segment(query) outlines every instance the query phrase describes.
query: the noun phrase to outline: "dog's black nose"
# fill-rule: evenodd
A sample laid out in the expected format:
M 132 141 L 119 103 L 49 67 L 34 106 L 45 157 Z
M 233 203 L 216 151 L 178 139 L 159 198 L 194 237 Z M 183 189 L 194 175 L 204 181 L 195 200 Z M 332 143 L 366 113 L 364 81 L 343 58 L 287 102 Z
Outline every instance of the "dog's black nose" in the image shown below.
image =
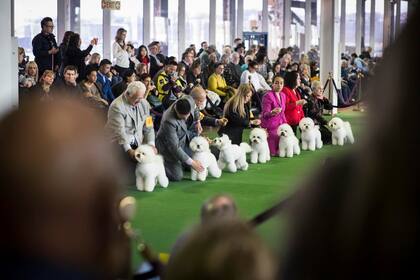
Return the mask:
M 197 145 L 197 148 L 200 148 L 200 145 Z

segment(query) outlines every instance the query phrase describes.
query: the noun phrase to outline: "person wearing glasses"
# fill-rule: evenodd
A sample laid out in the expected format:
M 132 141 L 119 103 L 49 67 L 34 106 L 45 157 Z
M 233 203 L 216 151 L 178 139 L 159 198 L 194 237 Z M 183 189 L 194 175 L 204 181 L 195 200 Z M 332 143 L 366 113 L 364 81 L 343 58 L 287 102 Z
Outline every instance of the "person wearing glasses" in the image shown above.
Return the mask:
M 215 71 L 208 79 L 208 89 L 213 92 L 217 93 L 225 102 L 233 95 L 234 91 L 232 91 L 230 86 L 228 86 L 223 76 L 222 75 L 224 71 L 225 66 L 221 63 L 217 63 L 215 66 Z
M 52 18 L 46 17 L 41 20 L 41 32 L 33 38 L 32 43 L 33 52 L 35 57 L 35 62 L 37 63 L 39 70 L 39 75 L 42 75 L 45 70 L 53 70 L 55 73 L 58 69 L 61 63 L 61 58 L 59 54 L 59 48 L 56 41 L 55 36 L 52 32 L 53 32 L 54 26 Z

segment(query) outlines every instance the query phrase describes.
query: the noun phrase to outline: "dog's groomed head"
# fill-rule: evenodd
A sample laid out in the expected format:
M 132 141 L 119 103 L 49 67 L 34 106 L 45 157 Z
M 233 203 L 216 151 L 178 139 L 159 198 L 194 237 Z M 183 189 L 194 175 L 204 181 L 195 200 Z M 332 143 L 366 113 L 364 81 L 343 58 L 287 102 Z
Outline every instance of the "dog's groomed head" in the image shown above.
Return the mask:
M 250 133 L 249 140 L 250 138 L 251 143 L 256 144 L 257 144 L 268 141 L 267 140 L 267 133 L 265 129 L 261 128 L 254 128 Z
M 189 145 L 192 151 L 197 153 L 198 152 L 208 152 L 209 150 L 209 144 L 207 139 L 201 136 L 196 136 L 198 137 L 195 137 L 191 140 L 190 145 Z
M 277 131 L 277 134 L 281 137 L 290 137 L 294 135 L 294 133 L 290 125 L 286 124 L 281 124 L 283 125 L 280 125 Z
M 305 131 L 312 130 L 314 127 L 315 126 L 314 121 L 310 118 L 304 118 L 299 122 L 299 126 L 301 130 L 301 131 Z
M 227 135 L 225 134 L 224 134 L 220 137 L 218 137 L 213 140 L 213 144 L 216 148 L 220 149 L 227 145 L 231 143 L 231 141 Z
M 154 150 L 152 146 L 148 145 L 140 145 L 135 151 L 135 156 L 136 160 L 140 163 L 149 163 L 154 161 L 156 155 Z
M 329 122 L 328 125 L 333 131 L 334 131 L 339 129 L 343 127 L 343 120 L 337 117 L 332 118 Z

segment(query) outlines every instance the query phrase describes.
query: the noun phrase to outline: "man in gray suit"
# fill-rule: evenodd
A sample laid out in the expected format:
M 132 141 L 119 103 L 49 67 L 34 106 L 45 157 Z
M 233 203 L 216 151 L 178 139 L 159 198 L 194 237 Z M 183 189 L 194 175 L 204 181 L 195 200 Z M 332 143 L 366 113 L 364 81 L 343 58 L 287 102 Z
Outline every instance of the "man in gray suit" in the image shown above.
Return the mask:
M 106 126 L 108 131 L 111 135 L 112 141 L 118 143 L 131 159 L 135 161 L 134 152 L 137 147 L 143 143 L 155 146 L 155 136 L 153 126 L 153 121 L 150 115 L 150 106 L 145 97 L 146 88 L 144 84 L 136 81 L 129 84 L 125 92 L 115 99 L 110 105 L 108 113 L 108 120 Z
M 167 109 L 163 115 L 160 127 L 156 139 L 156 145 L 159 152 L 164 158 L 166 175 L 172 181 L 180 181 L 183 177 L 183 164 L 189 166 L 198 172 L 202 172 L 204 170 L 202 164 L 198 161 L 193 160 L 186 152 L 188 143 L 195 135 L 187 126 L 186 121 L 190 115 L 192 110 L 190 102 L 184 98 L 178 100 Z

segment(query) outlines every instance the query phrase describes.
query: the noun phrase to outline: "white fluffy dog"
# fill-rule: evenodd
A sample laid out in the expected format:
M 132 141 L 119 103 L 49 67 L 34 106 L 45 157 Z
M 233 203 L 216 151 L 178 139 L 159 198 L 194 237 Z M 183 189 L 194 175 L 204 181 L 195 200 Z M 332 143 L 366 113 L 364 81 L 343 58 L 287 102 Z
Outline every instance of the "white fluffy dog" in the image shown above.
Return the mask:
M 350 123 L 349 122 L 345 122 L 341 119 L 337 117 L 334 117 L 329 121 L 328 126 L 330 127 L 332 134 L 332 145 L 337 145 L 342 146 L 347 142 L 352 144 L 354 143 L 354 139 Z
M 212 177 L 219 178 L 222 172 L 218 166 L 216 158 L 210 151 L 208 140 L 203 137 L 199 136 L 192 139 L 190 143 L 190 147 L 193 153 L 192 159 L 200 161 L 202 165 L 205 170 L 199 173 L 193 169 L 191 169 L 191 180 L 196 181 L 197 179 L 201 181 L 205 181 L 208 174 L 209 173 Z
M 251 147 L 246 143 L 241 143 L 240 146 L 231 143 L 231 141 L 227 135 L 223 134 L 222 136 L 214 139 L 213 141 L 213 145 L 220 150 L 219 158 L 218 163 L 219 168 L 223 170 L 226 166 L 229 172 L 236 173 L 237 169 L 244 170 L 248 170 L 248 164 L 246 160 L 246 153 L 251 152 Z
M 161 155 L 156 155 L 154 149 L 149 145 L 140 145 L 135 151 L 135 157 L 138 162 L 135 173 L 136 173 L 136 185 L 138 190 L 143 191 L 152 192 L 157 182 L 163 187 L 166 188 L 169 182 L 165 172 L 164 163 L 163 159 Z
M 279 145 L 279 156 L 282 157 L 293 157 L 294 154 L 299 155 L 300 151 L 299 142 L 289 124 L 283 124 L 278 127 L 277 134 L 278 134 L 280 138 Z
M 270 153 L 268 144 L 267 139 L 267 133 L 264 129 L 260 128 L 254 128 L 250 133 L 249 139 L 250 139 L 252 151 L 251 152 L 250 159 L 251 163 L 255 163 L 259 162 L 261 163 L 265 163 L 270 160 Z
M 315 149 L 321 149 L 323 145 L 319 128 L 319 126 L 316 126 L 311 118 L 304 118 L 299 122 L 299 126 L 301 130 L 302 150 L 306 150 L 315 151 Z

